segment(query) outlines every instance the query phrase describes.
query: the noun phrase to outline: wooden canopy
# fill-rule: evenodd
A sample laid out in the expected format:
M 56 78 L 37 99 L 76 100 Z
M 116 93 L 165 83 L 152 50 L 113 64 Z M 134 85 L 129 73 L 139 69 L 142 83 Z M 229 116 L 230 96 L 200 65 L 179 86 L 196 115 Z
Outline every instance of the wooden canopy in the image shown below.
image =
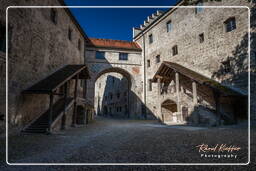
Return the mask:
M 53 93 L 56 89 L 63 85 L 68 81 L 71 79 L 75 78 L 75 76 L 79 75 L 78 79 L 85 79 L 90 78 L 89 75 L 89 73 L 86 66 L 84 65 L 66 65 L 66 66 L 62 68 L 50 75 L 44 79 L 35 84 L 29 88 L 23 91 L 22 93 L 27 94 L 49 94 Z
M 225 86 L 218 82 L 212 79 L 206 77 L 198 73 L 176 63 L 175 63 L 164 61 L 161 65 L 158 70 L 154 76 L 152 80 L 153 82 L 157 82 L 157 78 L 161 78 L 163 82 L 170 81 L 171 74 L 174 72 L 177 72 L 188 78 L 197 82 L 200 84 L 211 87 L 213 89 L 225 95 L 226 96 L 247 96 L 230 88 L 226 86 Z

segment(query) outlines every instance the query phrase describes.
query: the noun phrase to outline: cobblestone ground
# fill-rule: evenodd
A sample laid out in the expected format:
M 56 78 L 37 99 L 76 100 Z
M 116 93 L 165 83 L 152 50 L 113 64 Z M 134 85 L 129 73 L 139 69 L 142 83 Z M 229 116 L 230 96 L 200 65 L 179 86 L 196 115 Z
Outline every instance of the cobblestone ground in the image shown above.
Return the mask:
M 12 163 L 128 163 L 196 163 L 200 162 L 205 163 L 212 163 L 216 162 L 221 163 L 245 163 L 248 161 L 247 154 L 247 128 L 244 124 L 214 128 L 201 128 L 186 126 L 169 126 L 163 125 L 155 121 L 131 120 L 122 120 L 103 118 L 99 118 L 87 127 L 72 128 L 52 135 L 45 135 L 23 134 L 9 137 L 9 162 Z M 4 162 L 4 158 L 2 158 L 2 164 L 0 170 L 95 170 L 187 170 L 205 170 L 210 166 L 192 166 L 188 167 L 182 166 L 29 166 L 7 166 Z M 202 152 L 199 153 L 197 146 L 203 143 L 212 146 L 219 144 L 233 145 L 241 147 L 240 151 L 231 153 L 238 158 L 220 158 L 222 159 L 201 157 Z M 256 167 L 252 163 L 248 166 L 213 166 L 208 170 L 256 170 Z M 255 164 L 255 148 L 251 150 L 251 161 Z M 252 130 L 252 137 L 255 137 L 255 127 Z M 4 140 L 1 138 L 1 147 L 4 146 Z M 253 140 L 250 146 L 255 147 L 255 142 Z M 4 154 L 4 149 L 1 148 L 1 154 Z

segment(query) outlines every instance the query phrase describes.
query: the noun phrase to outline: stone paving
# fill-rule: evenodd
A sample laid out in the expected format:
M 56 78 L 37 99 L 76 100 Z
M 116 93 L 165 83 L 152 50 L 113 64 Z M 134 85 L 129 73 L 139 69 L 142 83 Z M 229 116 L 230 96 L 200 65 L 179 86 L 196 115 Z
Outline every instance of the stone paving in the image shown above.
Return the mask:
M 241 163 L 246 163 L 248 159 L 247 156 L 247 128 L 244 124 L 214 128 L 183 126 L 169 126 L 163 125 L 155 121 L 133 120 L 126 120 L 103 118 L 98 118 L 92 124 L 86 127 L 71 128 L 67 130 L 49 136 L 45 135 L 23 134 L 9 137 L 9 163 L 93 163 L 179 163 L 200 162 L 204 163 L 211 162 L 226 163 L 224 162 Z M 189 168 L 184 166 L 90 166 L 19 166 L 7 166 L 4 162 L 4 158 L 1 158 L 2 162 L 1 170 L 89 170 L 177 170 L 205 170 L 209 166 L 190 166 Z M 237 155 L 237 159 L 217 158 L 209 158 L 201 157 L 196 146 L 203 143 L 212 146 L 217 144 L 237 145 L 242 149 L 231 154 Z M 210 170 L 256 170 L 256 166 L 250 163 L 250 167 L 246 166 L 212 166 Z M 251 159 L 255 164 L 255 149 L 252 149 Z M 1 138 L 1 146 L 4 147 L 4 140 Z M 1 147 L 1 157 L 5 150 Z M 255 142 L 253 141 L 250 146 L 255 147 Z M 255 137 L 255 131 L 252 131 L 252 136 Z

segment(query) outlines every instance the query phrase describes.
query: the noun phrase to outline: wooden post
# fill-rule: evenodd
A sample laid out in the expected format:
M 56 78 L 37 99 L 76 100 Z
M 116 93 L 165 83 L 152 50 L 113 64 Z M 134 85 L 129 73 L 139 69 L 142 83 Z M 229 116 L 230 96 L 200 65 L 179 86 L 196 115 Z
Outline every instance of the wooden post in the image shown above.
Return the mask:
M 157 78 L 158 88 L 158 94 L 160 97 L 161 93 L 161 79 L 159 78 Z
M 177 109 L 178 113 L 180 116 L 180 121 L 183 121 L 183 119 L 180 108 L 180 92 L 179 77 L 179 73 L 177 72 L 175 72 L 175 81 L 176 89 L 177 103 Z
M 49 111 L 48 126 L 48 131 L 46 132 L 51 133 L 51 126 L 52 122 L 53 108 L 53 95 L 51 92 L 50 96 Z
M 220 93 L 219 92 L 214 90 L 213 92 L 214 94 L 215 104 L 216 108 L 215 106 L 216 110 L 217 120 L 217 125 L 220 125 L 221 116 L 220 109 Z
M 64 85 L 64 107 L 62 121 L 61 127 L 64 131 L 65 128 L 66 122 L 66 112 L 67 98 L 67 81 Z
M 193 98 L 193 104 L 196 105 L 197 103 L 197 86 L 195 81 L 192 82 Z
M 73 111 L 72 126 L 75 127 L 76 126 L 76 122 L 77 108 L 77 94 L 78 82 L 79 74 L 76 75 L 75 84 L 74 99 L 74 107 Z

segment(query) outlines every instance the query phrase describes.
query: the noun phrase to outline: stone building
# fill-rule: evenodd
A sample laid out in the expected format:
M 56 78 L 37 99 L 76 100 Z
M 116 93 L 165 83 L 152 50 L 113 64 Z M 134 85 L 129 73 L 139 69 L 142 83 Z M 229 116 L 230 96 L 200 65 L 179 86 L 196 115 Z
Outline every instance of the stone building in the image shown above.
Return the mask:
M 98 108 L 98 103 L 102 104 L 102 100 L 104 100 L 104 97 L 99 96 L 101 98 L 99 102 L 98 94 L 95 94 L 96 91 L 105 96 L 104 93 L 105 87 L 108 88 L 106 84 L 101 82 L 101 89 L 99 86 L 100 81 L 97 81 L 98 79 L 105 80 L 103 76 L 108 73 L 113 73 L 113 72 L 121 74 L 127 81 L 127 85 L 124 86 L 123 89 L 128 89 L 127 92 L 128 117 L 137 118 L 144 118 L 142 110 L 143 103 L 143 76 L 144 72 L 142 63 L 143 63 L 141 55 L 141 49 L 136 42 L 132 42 L 117 40 L 104 39 L 100 39 L 90 38 L 88 43 L 87 43 L 85 55 L 85 61 L 89 69 L 91 78 L 88 82 L 87 87 L 87 99 L 94 99 L 96 96 L 95 103 L 95 108 Z M 118 91 L 119 87 L 112 87 L 110 91 Z M 111 109 L 112 111 L 117 110 L 119 111 L 119 109 Z M 109 109 L 110 106 L 106 107 Z M 114 108 L 113 106 L 110 108 Z M 113 89 L 118 88 L 115 90 Z
M 149 114 L 154 114 L 159 119 L 165 122 L 197 123 L 204 123 L 213 125 L 217 124 L 221 120 L 224 122 L 235 122 L 238 118 L 247 118 L 248 76 L 248 14 L 248 7 L 238 8 L 203 8 L 200 6 L 247 6 L 252 7 L 253 3 L 237 0 L 226 0 L 224 1 L 195 1 L 189 4 L 188 1 L 180 1 L 176 6 L 193 5 L 197 8 L 171 8 L 164 13 L 158 12 L 148 17 L 146 21 L 138 28 L 133 28 L 134 40 L 142 47 L 142 58 L 144 59 L 145 75 L 144 85 L 145 89 L 145 105 L 147 106 Z M 255 94 L 255 63 L 255 59 L 252 54 L 251 62 L 252 60 L 251 87 L 251 95 Z M 251 96 L 251 113 L 255 118 L 255 96 Z M 253 41 L 255 38 L 255 20 L 251 17 L 252 21 L 251 25 Z M 255 42 L 252 45 L 252 53 L 255 46 Z M 255 14 L 254 9 L 251 14 Z
M 9 42 L 8 51 L 8 115 L 9 127 L 17 126 L 24 129 L 29 128 L 37 120 L 43 120 L 36 125 L 34 129 L 28 129 L 28 132 L 34 130 L 45 131 L 48 123 L 47 112 L 51 117 L 52 112 L 59 113 L 58 118 L 51 118 L 52 122 L 51 129 L 59 128 L 62 119 L 62 126 L 70 126 L 71 122 L 75 122 L 73 116 L 73 108 L 76 107 L 76 93 L 80 97 L 84 97 L 84 93 L 83 89 L 84 83 L 84 75 L 88 74 L 84 62 L 84 54 L 86 35 L 72 15 L 70 11 L 66 8 L 61 9 L 53 8 L 8 8 L 8 38 Z M 33 0 L 25 1 L 1 1 L 1 19 L 0 17 L 1 29 L 5 27 L 6 23 L 5 18 L 5 11 L 7 6 L 18 6 L 27 5 L 31 6 L 36 5 L 48 6 L 65 5 L 63 1 L 55 0 L 37 1 Z M 1 94 L 1 101 L 0 105 L 1 111 L 1 115 L 5 113 L 3 97 L 5 92 L 3 83 L 4 79 L 2 74 L 5 69 L 5 57 L 2 57 L 6 50 L 0 52 L 1 54 Z M 52 106 L 48 111 L 49 105 Z M 45 114 L 44 118 L 40 117 Z M 77 92 L 75 87 L 78 88 Z
M 83 115 L 77 114 L 77 111 L 88 111 L 91 120 L 93 116 L 93 109 L 91 103 L 84 109 L 85 104 L 93 101 L 100 114 L 112 114 L 113 109 L 125 116 L 133 118 L 144 118 L 151 119 L 156 118 L 165 123 L 189 123 L 217 125 L 221 122 L 226 123 L 234 123 L 239 119 L 247 119 L 248 89 L 248 8 L 202 8 L 202 6 L 247 6 L 251 8 L 251 100 L 251 117 L 255 120 L 256 106 L 255 87 L 256 83 L 255 74 L 256 49 L 255 36 L 255 3 L 242 0 L 192 1 L 182 0 L 176 6 L 196 5 L 196 8 L 171 8 L 164 12 L 158 11 L 147 18 L 141 26 L 133 29 L 133 42 L 128 41 L 88 38 L 67 8 L 8 8 L 8 34 L 5 31 L 5 9 L 9 6 L 31 5 L 42 6 L 60 5 L 65 6 L 63 0 L 47 0 L 43 1 L 29 0 L 13 1 L 1 1 L 0 20 L 0 117 L 5 118 L 5 89 L 6 51 L 8 50 L 8 120 L 10 127 L 17 126 L 30 129 L 33 121 L 41 119 L 42 123 L 37 123 L 45 128 L 50 125 L 50 129 L 57 129 L 87 120 Z M 116 94 L 126 94 L 120 90 L 127 90 L 127 97 L 123 96 L 124 103 L 119 102 Z M 117 87 L 107 87 L 113 78 L 120 81 Z M 116 97 L 115 101 L 108 101 L 110 94 Z M 8 35 L 8 49 L 5 46 L 5 38 Z M 59 114 L 49 118 L 54 112 Z M 53 108 L 59 105 L 61 110 Z M 83 81 L 88 79 L 90 74 L 90 78 L 87 82 Z

